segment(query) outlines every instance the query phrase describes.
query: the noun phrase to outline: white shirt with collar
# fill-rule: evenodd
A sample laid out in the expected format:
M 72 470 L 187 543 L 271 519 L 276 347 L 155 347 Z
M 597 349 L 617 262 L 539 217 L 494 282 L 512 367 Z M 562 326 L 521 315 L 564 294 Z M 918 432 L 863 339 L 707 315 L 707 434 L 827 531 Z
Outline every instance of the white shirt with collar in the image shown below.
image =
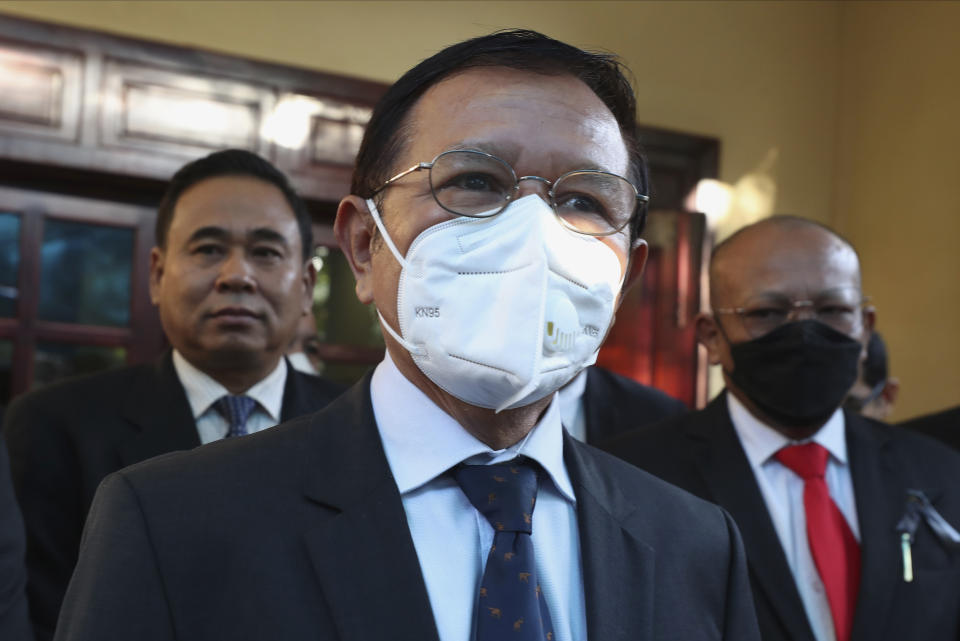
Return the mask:
M 230 393 L 224 386 L 188 362 L 178 351 L 173 350 L 173 365 L 179 379 L 184 388 L 195 420 L 200 442 L 205 444 L 224 438 L 229 430 L 229 422 L 212 406 L 218 399 Z M 272 427 L 280 422 L 283 397 L 287 375 L 287 367 L 285 359 L 281 358 L 274 370 L 244 393 L 258 402 L 245 424 L 247 432 L 252 433 Z
M 562 426 L 557 402 L 552 402 L 538 423 L 521 442 L 498 452 L 476 439 L 402 375 L 388 353 L 372 375 L 371 392 L 374 413 L 386 456 L 399 490 L 441 641 L 470 641 L 477 592 L 494 534 L 492 526 L 472 505 L 452 476 L 444 473 L 460 463 L 485 464 L 504 462 L 521 454 L 538 462 L 547 473 L 542 475 L 533 522 L 532 540 L 534 545 L 536 570 L 550 612 L 556 641 L 578 641 L 586 639 L 586 623 L 576 506 L 573 488 L 563 460 Z
M 809 621 L 817 641 L 836 641 L 831 612 L 824 588 L 809 548 L 803 499 L 804 480 L 774 458 L 774 454 L 785 446 L 798 444 L 757 419 L 733 394 L 728 392 L 727 399 L 730 417 L 750 464 L 793 575 Z M 816 442 L 828 450 L 829 456 L 824 478 L 831 497 L 843 515 L 856 539 L 861 541 L 845 435 L 845 419 L 842 411 L 838 409 L 812 438 L 802 442 Z
M 587 442 L 587 432 L 585 406 L 583 397 L 585 392 L 587 381 L 587 370 L 584 369 L 566 385 L 557 392 L 557 400 L 559 401 L 562 424 L 573 437 L 582 442 Z

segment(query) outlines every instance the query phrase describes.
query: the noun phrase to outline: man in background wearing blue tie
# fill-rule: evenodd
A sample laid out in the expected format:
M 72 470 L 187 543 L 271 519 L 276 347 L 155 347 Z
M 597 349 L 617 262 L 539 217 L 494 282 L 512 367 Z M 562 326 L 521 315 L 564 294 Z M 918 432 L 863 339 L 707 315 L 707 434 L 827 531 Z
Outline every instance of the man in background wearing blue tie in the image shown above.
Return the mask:
M 147 462 L 108 477 L 97 495 L 57 631 L 59 640 L 137 639 L 143 641 L 246 639 L 476 641 L 757 641 L 740 537 L 726 513 L 569 437 L 563 430 L 555 391 L 593 361 L 610 325 L 632 260 L 645 261 L 647 245 L 638 239 L 649 187 L 635 132 L 635 100 L 630 86 L 613 56 L 586 52 L 533 31 L 504 31 L 452 45 L 417 65 L 389 88 L 372 115 L 359 153 L 350 194 L 340 202 L 334 231 L 355 275 L 358 299 L 377 308 L 388 351 L 379 367 L 323 411 L 257 435 Z
M 9 445 L 14 485 L 27 530 L 28 597 L 38 641 L 52 639 L 62 599 L 77 559 L 81 532 L 97 486 L 105 476 L 123 467 L 161 454 L 259 430 L 324 407 L 341 389 L 333 383 L 295 371 L 282 356 L 301 317 L 309 311 L 315 274 L 309 259 L 312 247 L 310 215 L 283 175 L 268 162 L 248 151 L 227 150 L 193 161 L 175 173 L 157 215 L 156 246 L 151 252 L 150 291 L 171 349 L 155 363 L 127 367 L 53 385 L 17 398 L 5 414 L 4 432 Z

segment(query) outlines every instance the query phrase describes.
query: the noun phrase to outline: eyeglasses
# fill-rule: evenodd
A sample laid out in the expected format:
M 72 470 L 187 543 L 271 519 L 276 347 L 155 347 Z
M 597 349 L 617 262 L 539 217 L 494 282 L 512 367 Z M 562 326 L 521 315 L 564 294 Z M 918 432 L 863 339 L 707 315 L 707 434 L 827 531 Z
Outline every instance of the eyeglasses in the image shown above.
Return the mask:
M 832 289 L 812 300 L 793 300 L 786 296 L 764 295 L 749 299 L 742 307 L 713 309 L 714 314 L 737 314 L 748 334 L 754 338 L 760 337 L 801 316 L 805 315 L 825 324 L 838 331 L 847 334 L 853 334 L 860 329 L 862 321 L 862 309 L 869 299 L 862 296 L 856 287 Z
M 592 236 L 608 236 L 619 232 L 631 222 L 640 205 L 646 206 L 649 197 L 639 193 L 633 184 L 624 177 L 604 171 L 588 169 L 576 170 L 565 173 L 552 182 L 539 176 L 518 176 L 509 164 L 496 156 L 476 150 L 452 150 L 441 153 L 429 162 L 421 162 L 393 176 L 375 191 L 374 195 L 410 173 L 428 169 L 431 192 L 438 206 L 455 215 L 478 218 L 495 216 L 503 211 L 519 192 L 519 182 L 526 180 L 540 181 L 549 187 L 550 204 L 563 224 L 574 232 Z

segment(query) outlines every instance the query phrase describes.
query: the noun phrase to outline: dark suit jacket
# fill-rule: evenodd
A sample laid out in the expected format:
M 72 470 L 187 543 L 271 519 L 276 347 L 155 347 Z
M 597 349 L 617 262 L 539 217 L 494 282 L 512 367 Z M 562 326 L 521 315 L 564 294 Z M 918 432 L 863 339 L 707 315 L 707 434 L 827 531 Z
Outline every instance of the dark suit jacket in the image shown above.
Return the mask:
M 6 412 L 4 430 L 10 450 L 14 485 L 22 510 L 27 532 L 28 596 L 38 641 L 52 638 L 60 605 L 77 558 L 82 530 L 95 490 L 105 476 L 124 467 L 164 453 L 196 447 L 201 444 L 187 397 L 173 366 L 171 352 L 155 363 L 121 368 L 52 385 L 17 398 Z M 282 402 L 282 419 L 287 420 L 322 408 L 342 390 L 339 385 L 289 368 Z
M 904 513 L 907 489 L 922 489 L 938 509 L 954 526 L 960 526 L 960 456 L 924 437 L 853 414 L 846 413 L 847 442 L 861 537 L 862 569 L 859 598 L 854 621 L 852 641 L 956 641 L 960 636 L 960 555 L 947 552 L 925 524 L 921 526 L 913 546 L 914 582 L 904 584 L 900 540 L 894 526 Z M 607 450 L 636 465 L 727 509 L 736 521 L 744 540 L 762 638 L 766 641 L 815 641 L 781 546 L 752 471 L 730 419 L 724 394 L 703 410 L 620 437 L 604 446 Z
M 591 444 L 601 443 L 621 433 L 686 413 L 688 409 L 684 403 L 657 389 L 643 385 L 633 380 L 596 366 L 587 369 L 587 382 L 583 397 L 587 432 L 587 442 Z
M 250 640 L 437 641 L 436 627 L 401 500 L 375 427 L 368 377 L 321 412 L 257 434 L 155 459 L 111 475 L 99 490 L 84 535 L 80 559 L 65 600 L 56 636 L 57 641 L 188 639 L 192 641 Z M 726 513 L 566 435 L 565 458 L 576 492 L 589 637 L 598 641 L 696 641 L 709 639 L 758 640 L 739 537 Z
M 909 420 L 898 424 L 904 428 L 914 430 L 935 438 L 949 445 L 955 449 L 960 450 L 960 405 L 953 408 Z
M 25 539 L 23 524 L 11 484 L 7 452 L 4 442 L 0 438 L 0 639 L 7 641 L 27 641 L 33 637 L 29 623 L 26 594 Z

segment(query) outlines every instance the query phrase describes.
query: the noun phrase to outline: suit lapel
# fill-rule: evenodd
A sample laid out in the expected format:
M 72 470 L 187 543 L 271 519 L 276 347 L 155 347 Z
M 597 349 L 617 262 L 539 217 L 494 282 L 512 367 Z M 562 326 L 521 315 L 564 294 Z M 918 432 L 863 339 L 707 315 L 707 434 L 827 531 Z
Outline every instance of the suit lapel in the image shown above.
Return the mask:
M 308 403 L 310 393 L 303 384 L 302 378 L 285 357 L 287 367 L 287 374 L 282 401 L 280 423 L 314 412 L 316 408 Z
M 730 512 L 740 531 L 747 554 L 749 567 L 754 579 L 754 590 L 762 592 L 762 598 L 770 603 L 783 628 L 794 641 L 814 641 L 814 637 L 780 542 L 751 468 L 730 419 L 724 394 L 703 410 L 703 420 L 686 427 L 689 436 L 694 441 L 693 454 L 710 498 Z
M 438 635 L 418 559 L 408 527 L 400 495 L 380 443 L 370 400 L 369 375 L 325 409 L 311 418 L 311 445 L 306 448 L 302 480 L 304 496 L 313 504 L 309 508 L 312 519 L 304 531 L 304 540 L 316 575 L 342 640 L 385 639 L 437 641 Z
M 150 369 L 145 371 L 134 384 L 129 394 L 122 402 L 122 415 L 131 427 L 128 437 L 121 441 L 118 447 L 121 460 L 124 466 L 139 462 L 160 454 L 197 447 L 200 443 L 195 422 L 184 390 L 173 367 L 172 355 L 169 351 Z
M 616 486 L 604 481 L 595 468 L 593 459 L 583 456 L 581 450 L 584 446 L 565 433 L 565 459 L 576 493 L 587 623 L 587 638 L 609 640 L 652 641 L 655 551 L 643 541 L 643 533 L 635 523 L 628 523 L 628 518 L 637 508 L 625 502 Z
M 594 367 L 586 368 L 587 381 L 583 396 L 584 414 L 586 425 L 586 439 L 588 443 L 598 443 L 605 439 L 606 435 L 611 433 L 608 423 L 611 419 L 608 408 L 612 406 L 606 393 L 608 387 L 596 383 L 597 373 Z
M 861 580 L 851 639 L 863 641 L 882 638 L 885 620 L 897 583 L 901 577 L 899 541 L 894 528 L 905 504 L 905 493 L 900 482 L 900 471 L 886 459 L 884 448 L 886 437 L 871 429 L 864 420 L 845 412 L 847 444 L 850 468 L 852 476 L 861 541 Z

